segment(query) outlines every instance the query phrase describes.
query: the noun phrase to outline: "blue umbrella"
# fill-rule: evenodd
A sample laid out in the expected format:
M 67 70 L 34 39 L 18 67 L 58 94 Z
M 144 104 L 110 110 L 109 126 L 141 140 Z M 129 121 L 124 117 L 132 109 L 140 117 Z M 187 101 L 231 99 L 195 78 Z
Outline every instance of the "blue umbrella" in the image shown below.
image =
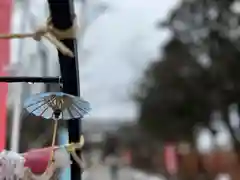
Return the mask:
M 65 93 L 59 92 L 49 92 L 45 93 L 39 93 L 30 97 L 30 98 L 26 100 L 24 104 L 24 108 L 31 114 L 48 119 L 53 119 L 54 121 L 54 125 L 52 141 L 52 149 L 55 145 L 58 125 L 58 120 L 62 119 L 63 120 L 69 120 L 73 119 L 82 118 L 90 111 L 90 106 L 89 102 L 86 101 L 79 97 L 73 96 Z M 53 162 L 53 158 L 54 150 L 52 150 L 50 162 Z
M 31 114 L 48 119 L 53 119 L 57 120 L 61 119 L 64 120 L 68 120 L 78 118 L 83 118 L 90 110 L 90 103 L 86 101 L 79 97 L 60 92 L 48 92 L 46 93 L 39 93 L 35 95 L 32 96 L 26 100 L 24 104 L 24 108 Z

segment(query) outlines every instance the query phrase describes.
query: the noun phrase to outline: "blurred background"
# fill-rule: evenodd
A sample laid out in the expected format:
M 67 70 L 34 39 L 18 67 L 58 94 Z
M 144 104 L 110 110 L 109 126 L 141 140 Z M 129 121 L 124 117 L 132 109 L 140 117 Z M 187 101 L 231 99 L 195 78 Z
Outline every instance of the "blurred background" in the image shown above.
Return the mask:
M 240 109 L 240 0 L 170 0 L 166 1 L 154 0 L 74 0 L 75 8 L 80 28 L 78 35 L 78 48 L 80 65 L 81 95 L 92 104 L 92 112 L 82 121 L 82 127 L 86 140 L 86 144 L 83 152 L 86 166 L 82 179 L 91 180 L 99 179 L 112 180 L 145 180 L 149 179 L 170 180 L 240 180 L 240 123 L 239 119 Z M 22 109 L 23 101 L 33 93 L 60 90 L 60 84 L 28 84 L 20 83 L 12 84 L 0 83 L 0 149 L 9 149 L 19 152 L 23 152 L 31 149 L 51 145 L 52 123 L 33 116 L 26 118 L 27 114 Z M 45 40 L 38 43 L 31 39 L 0 40 L 0 75 L 23 76 L 60 76 L 57 53 L 54 47 Z M 45 0 L 0 0 L 0 33 L 21 32 L 32 32 L 40 25 L 44 23 L 48 15 L 48 7 Z M 59 144 L 67 142 L 66 124 L 62 124 L 58 133 Z M 67 179 L 69 171 L 64 171 L 61 179 Z

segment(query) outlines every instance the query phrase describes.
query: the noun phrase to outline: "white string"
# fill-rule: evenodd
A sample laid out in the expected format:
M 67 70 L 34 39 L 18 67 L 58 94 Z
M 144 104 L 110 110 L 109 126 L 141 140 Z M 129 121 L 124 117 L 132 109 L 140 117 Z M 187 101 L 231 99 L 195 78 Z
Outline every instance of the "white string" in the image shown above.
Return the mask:
M 86 165 L 85 166 L 83 159 L 82 161 L 80 157 L 79 159 L 79 157 L 76 153 L 76 151 L 72 151 L 74 152 L 71 152 L 71 154 L 74 160 L 76 161 L 80 168 L 85 169 Z

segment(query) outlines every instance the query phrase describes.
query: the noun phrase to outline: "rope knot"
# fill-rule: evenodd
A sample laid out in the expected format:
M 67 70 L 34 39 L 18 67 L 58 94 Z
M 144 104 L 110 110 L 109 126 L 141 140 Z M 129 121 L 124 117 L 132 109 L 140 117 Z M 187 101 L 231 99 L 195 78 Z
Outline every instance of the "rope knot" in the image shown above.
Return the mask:
M 51 21 L 51 18 L 48 18 L 46 24 L 46 25 L 39 27 L 34 33 L 16 34 L 0 34 L 0 39 L 20 38 L 24 38 L 31 37 L 35 40 L 39 42 L 42 38 L 43 37 L 50 41 L 63 55 L 68 55 L 66 56 L 74 57 L 74 55 L 72 51 L 61 42 L 61 40 L 68 39 L 72 39 L 76 38 L 76 32 L 78 28 L 77 29 L 76 17 L 74 20 L 72 27 L 69 28 L 65 30 L 61 30 L 54 27 Z
M 42 38 L 48 31 L 46 27 L 42 26 L 43 27 L 39 27 L 35 32 L 33 36 L 33 39 L 37 41 L 40 41 Z

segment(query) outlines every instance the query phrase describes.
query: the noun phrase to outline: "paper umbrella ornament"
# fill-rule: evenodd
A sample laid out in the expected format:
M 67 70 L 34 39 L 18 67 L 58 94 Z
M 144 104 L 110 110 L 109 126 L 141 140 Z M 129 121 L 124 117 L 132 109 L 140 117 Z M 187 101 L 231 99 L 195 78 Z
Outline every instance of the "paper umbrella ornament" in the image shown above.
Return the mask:
M 89 102 L 86 101 L 79 97 L 60 92 L 48 92 L 46 93 L 40 93 L 32 96 L 28 99 L 26 100 L 24 104 L 24 108 L 31 114 L 47 119 L 51 119 L 60 120 L 58 119 L 67 120 L 81 118 L 83 118 L 90 110 L 90 106 Z

